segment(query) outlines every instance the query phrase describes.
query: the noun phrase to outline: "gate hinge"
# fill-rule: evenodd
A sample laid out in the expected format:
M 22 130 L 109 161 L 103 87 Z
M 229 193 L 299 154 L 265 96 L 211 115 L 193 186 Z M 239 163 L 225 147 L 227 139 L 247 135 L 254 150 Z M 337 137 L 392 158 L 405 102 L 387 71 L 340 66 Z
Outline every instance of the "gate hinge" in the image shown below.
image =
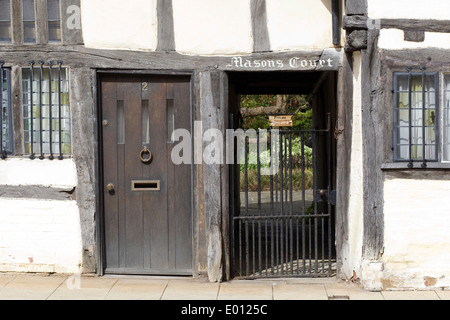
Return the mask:
M 319 189 L 315 191 L 315 201 L 318 202 L 328 202 L 332 205 L 336 205 L 336 190 L 332 190 L 330 191 L 326 189 Z

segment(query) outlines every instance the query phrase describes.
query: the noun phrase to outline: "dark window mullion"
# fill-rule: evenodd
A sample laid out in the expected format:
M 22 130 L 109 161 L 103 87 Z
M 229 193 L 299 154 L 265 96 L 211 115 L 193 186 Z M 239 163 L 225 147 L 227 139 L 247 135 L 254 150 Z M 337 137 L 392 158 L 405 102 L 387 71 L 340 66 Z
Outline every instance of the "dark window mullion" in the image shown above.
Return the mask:
M 52 124 L 53 120 L 52 109 L 52 69 L 53 61 L 49 60 L 51 61 L 48 61 L 49 67 L 49 144 L 50 160 L 54 160 L 53 151 L 53 144 L 52 139 L 53 131 Z
M 1 158 L 4 159 L 6 158 L 6 154 L 3 143 L 3 85 L 4 81 L 3 72 L 4 61 L 0 61 L 0 127 L 0 144 Z
M 426 155 L 426 118 L 425 120 L 426 114 L 426 108 L 425 81 L 425 67 L 423 67 L 422 70 L 422 155 L 423 159 L 422 168 L 426 168 L 426 164 L 427 160 Z
M 30 62 L 30 89 L 29 87 L 30 93 L 30 142 L 31 152 L 30 159 L 35 159 L 34 144 L 34 118 L 33 114 L 34 110 L 33 91 L 34 73 L 34 66 L 35 62 L 33 60 L 31 61 Z
M 43 141 L 43 130 L 44 132 L 43 125 L 43 114 L 42 112 L 43 108 L 43 103 L 42 98 L 43 92 L 42 88 L 43 80 L 43 67 L 44 61 L 39 61 L 40 66 L 39 69 L 39 84 L 40 82 L 39 89 L 39 108 L 40 116 L 39 114 L 40 128 L 39 132 L 40 138 L 40 151 L 41 155 L 40 155 L 39 159 L 43 160 L 45 157 L 44 158 Z
M 440 118 L 440 101 L 439 96 L 440 92 L 439 87 L 439 75 L 438 73 L 434 75 L 435 93 L 435 146 L 436 144 L 435 151 L 435 157 L 436 161 L 440 161 L 439 152 L 441 135 L 440 137 L 440 128 L 439 124 Z
M 409 162 L 408 167 L 411 168 L 413 167 L 412 152 L 412 76 L 410 71 L 412 70 L 408 69 L 408 90 L 409 88 L 408 95 L 408 99 L 409 119 Z
M 62 148 L 62 105 L 61 100 L 62 88 L 61 84 L 62 78 L 61 79 L 62 66 L 62 62 L 60 59 L 58 62 L 59 67 L 58 70 L 58 107 L 59 113 L 58 111 L 59 131 L 59 148 L 60 154 L 58 158 L 60 160 L 64 159 L 63 155 Z

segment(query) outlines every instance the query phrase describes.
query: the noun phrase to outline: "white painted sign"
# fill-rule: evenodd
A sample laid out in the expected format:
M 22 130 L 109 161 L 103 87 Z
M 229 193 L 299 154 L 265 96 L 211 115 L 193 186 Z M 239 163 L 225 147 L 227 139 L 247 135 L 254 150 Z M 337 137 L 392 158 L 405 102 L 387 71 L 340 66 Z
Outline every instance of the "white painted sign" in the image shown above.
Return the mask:
M 232 57 L 230 63 L 225 68 L 240 69 L 271 69 L 303 69 L 307 70 L 325 68 L 333 68 L 334 64 L 334 60 L 332 58 L 322 59 L 306 59 L 298 57 L 287 58 L 273 59 L 261 59 L 247 58 L 240 56 L 235 56 L 237 57 Z

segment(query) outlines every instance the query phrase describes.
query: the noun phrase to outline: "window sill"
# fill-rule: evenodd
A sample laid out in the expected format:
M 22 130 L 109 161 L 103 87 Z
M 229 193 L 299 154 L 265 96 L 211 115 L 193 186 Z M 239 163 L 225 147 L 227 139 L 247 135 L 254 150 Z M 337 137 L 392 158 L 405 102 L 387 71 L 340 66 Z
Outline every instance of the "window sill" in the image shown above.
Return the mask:
M 409 162 L 398 162 L 394 163 L 385 163 L 381 165 L 381 170 L 387 171 L 390 170 L 450 170 L 450 163 L 434 162 L 427 162 L 427 164 L 426 168 L 422 168 L 422 162 L 414 162 L 413 164 L 413 168 L 409 168 L 408 166 Z

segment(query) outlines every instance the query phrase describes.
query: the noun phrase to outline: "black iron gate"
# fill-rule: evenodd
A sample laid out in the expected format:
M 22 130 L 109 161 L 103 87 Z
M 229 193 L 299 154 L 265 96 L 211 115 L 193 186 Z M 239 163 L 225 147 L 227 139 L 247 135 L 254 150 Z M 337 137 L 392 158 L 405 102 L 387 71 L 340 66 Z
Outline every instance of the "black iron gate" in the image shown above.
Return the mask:
M 232 221 L 232 261 L 234 278 L 293 277 L 325 277 L 335 275 L 334 224 L 333 214 L 336 194 L 333 190 L 332 178 L 333 174 L 330 120 L 328 115 L 327 128 L 307 131 L 268 129 L 268 136 L 271 143 L 267 150 L 261 151 L 262 137 L 261 131 L 257 131 L 254 137 L 246 135 L 242 148 L 244 156 L 239 166 L 232 166 L 232 186 L 238 187 L 234 180 L 237 176 L 235 170 L 240 167 L 240 191 L 231 190 L 233 216 Z M 251 151 L 252 143 L 256 145 L 256 152 Z M 239 202 L 235 199 L 239 194 Z

